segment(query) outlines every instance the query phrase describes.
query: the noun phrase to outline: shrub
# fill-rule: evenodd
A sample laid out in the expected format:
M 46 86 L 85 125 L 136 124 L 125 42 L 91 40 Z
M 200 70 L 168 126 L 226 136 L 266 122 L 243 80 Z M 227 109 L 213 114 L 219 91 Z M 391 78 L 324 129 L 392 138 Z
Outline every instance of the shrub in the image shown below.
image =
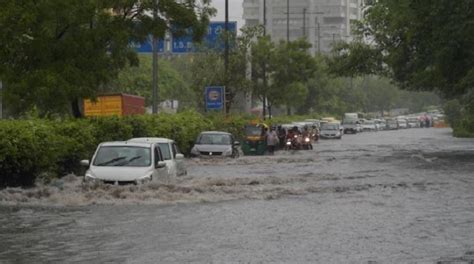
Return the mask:
M 0 138 L 2 139 L 0 145 L 0 187 L 11 186 L 32 186 L 36 178 L 42 173 L 56 171 L 56 162 L 59 156 L 61 143 L 54 134 L 54 131 L 48 121 L 34 120 L 29 121 L 0 121 Z
M 0 187 L 11 186 L 32 186 L 38 177 L 47 178 L 52 178 L 71 173 L 82 174 L 84 169 L 80 165 L 80 160 L 91 158 L 98 144 L 107 141 L 122 141 L 135 137 L 162 137 L 174 139 L 182 152 L 188 154 L 195 140 L 200 132 L 208 130 L 218 130 L 230 132 L 238 138 L 242 138 L 244 125 L 253 120 L 252 116 L 215 114 L 206 117 L 194 111 L 186 111 L 174 115 L 170 114 L 130 116 L 122 118 L 116 117 L 106 117 L 86 119 L 70 119 L 55 121 L 41 119 L 19 120 L 0 120 L 0 183 Z
M 55 174 L 60 175 L 64 175 L 70 173 L 81 174 L 84 170 L 79 161 L 86 158 L 91 158 L 98 143 L 97 134 L 98 134 L 97 129 L 89 120 L 68 120 L 61 122 L 54 122 L 53 125 L 55 135 L 60 143 L 61 141 L 61 146 L 56 163 L 57 167 Z

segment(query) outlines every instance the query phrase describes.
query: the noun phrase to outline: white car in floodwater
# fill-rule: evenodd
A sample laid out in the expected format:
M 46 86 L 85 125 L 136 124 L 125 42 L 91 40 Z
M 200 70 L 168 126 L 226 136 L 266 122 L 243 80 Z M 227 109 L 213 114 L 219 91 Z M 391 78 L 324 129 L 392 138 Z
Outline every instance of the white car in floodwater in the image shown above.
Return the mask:
M 374 120 L 365 120 L 362 125 L 362 129 L 365 131 L 377 131 L 378 129 L 376 125 Z
M 160 148 L 163 155 L 164 160 L 167 166 L 168 171 L 168 175 L 171 177 L 181 176 L 187 174 L 187 170 L 184 163 L 184 155 L 180 152 L 178 147 L 175 141 L 171 139 L 166 138 L 150 137 L 144 137 L 142 138 L 133 138 L 127 141 L 130 142 L 142 142 L 153 143 L 157 144 Z
M 240 156 L 239 148 L 240 144 L 239 142 L 235 140 L 233 135 L 229 133 L 220 131 L 205 131 L 201 132 L 196 141 L 195 144 L 191 150 L 191 157 L 227 157 L 236 158 Z
M 87 183 L 93 183 L 98 182 L 116 184 L 144 184 L 153 181 L 158 181 L 168 178 L 168 169 L 159 145 L 155 143 L 120 141 L 122 142 L 106 142 L 99 144 L 91 162 L 88 160 L 81 161 L 81 164 L 89 167 L 83 180 Z

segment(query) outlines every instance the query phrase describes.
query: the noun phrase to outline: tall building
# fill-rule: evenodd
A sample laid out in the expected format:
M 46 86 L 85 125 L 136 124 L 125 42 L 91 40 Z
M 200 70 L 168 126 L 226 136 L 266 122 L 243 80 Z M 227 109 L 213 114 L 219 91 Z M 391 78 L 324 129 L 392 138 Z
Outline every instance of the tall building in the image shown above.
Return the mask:
M 274 41 L 287 40 L 287 29 L 289 28 L 289 39 L 294 40 L 305 36 L 312 45 L 312 52 L 329 52 L 333 43 L 340 41 L 351 41 L 351 22 L 361 19 L 361 0 L 258 0 L 244 0 L 243 5 L 243 16 L 246 26 L 254 26 L 260 24 L 264 25 L 264 2 L 266 2 L 266 32 L 271 35 Z M 289 21 L 289 27 L 288 26 L 287 21 Z

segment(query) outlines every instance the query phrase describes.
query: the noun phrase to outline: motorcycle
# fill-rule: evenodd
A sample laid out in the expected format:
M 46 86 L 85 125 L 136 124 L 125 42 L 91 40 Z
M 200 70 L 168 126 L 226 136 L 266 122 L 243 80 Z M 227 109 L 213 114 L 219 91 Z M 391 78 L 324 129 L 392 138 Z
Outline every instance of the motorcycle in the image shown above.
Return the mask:
M 311 133 L 311 139 L 315 142 L 317 142 L 318 141 L 320 136 L 319 137 L 319 132 L 316 131 L 316 132 Z
M 303 144 L 302 143 L 302 148 L 306 150 L 311 150 L 313 149 L 310 136 L 306 136 L 308 137 L 304 137 Z
M 301 149 L 300 136 L 296 135 L 292 136 L 294 137 L 288 138 L 287 137 L 286 143 L 286 147 L 285 145 L 286 150 L 297 150 Z

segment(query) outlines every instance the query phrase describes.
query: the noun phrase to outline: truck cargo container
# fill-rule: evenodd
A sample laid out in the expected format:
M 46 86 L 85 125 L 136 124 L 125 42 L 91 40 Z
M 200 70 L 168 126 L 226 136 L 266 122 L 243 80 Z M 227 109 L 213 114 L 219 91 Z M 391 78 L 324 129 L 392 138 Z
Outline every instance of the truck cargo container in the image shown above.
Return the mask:
M 127 94 L 119 93 L 117 94 L 109 94 L 101 95 L 97 96 L 96 101 L 89 99 L 84 99 L 83 102 L 84 116 L 88 117 L 95 116 L 123 116 L 139 114 L 145 114 L 145 98 L 143 97 Z

